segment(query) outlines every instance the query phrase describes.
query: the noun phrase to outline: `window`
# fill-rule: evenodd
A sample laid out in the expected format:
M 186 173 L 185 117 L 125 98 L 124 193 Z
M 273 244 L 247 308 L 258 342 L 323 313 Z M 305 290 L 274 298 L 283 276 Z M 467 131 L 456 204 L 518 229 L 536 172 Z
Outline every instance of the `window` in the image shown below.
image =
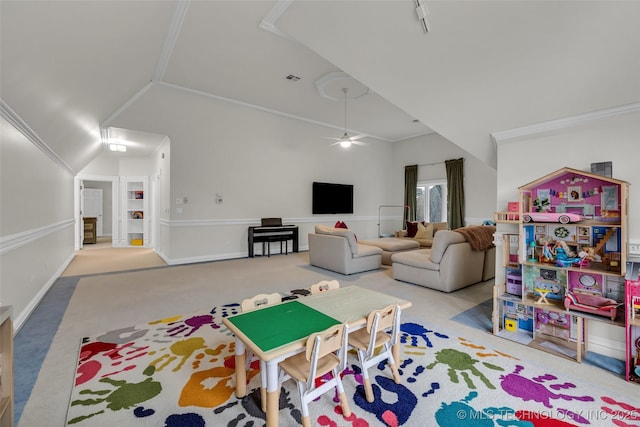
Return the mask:
M 447 222 L 447 190 L 446 181 L 429 181 L 427 182 L 419 182 L 417 186 L 416 197 L 416 220 L 428 222 Z

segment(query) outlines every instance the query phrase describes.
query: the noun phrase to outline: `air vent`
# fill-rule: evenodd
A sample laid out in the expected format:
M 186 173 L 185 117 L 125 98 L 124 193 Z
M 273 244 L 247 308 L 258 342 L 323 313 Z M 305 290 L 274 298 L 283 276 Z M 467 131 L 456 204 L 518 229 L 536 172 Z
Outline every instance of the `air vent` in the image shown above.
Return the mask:
M 287 79 L 294 82 L 299 81 L 301 78 L 297 76 L 291 74 L 287 76 L 286 75 L 286 80 Z

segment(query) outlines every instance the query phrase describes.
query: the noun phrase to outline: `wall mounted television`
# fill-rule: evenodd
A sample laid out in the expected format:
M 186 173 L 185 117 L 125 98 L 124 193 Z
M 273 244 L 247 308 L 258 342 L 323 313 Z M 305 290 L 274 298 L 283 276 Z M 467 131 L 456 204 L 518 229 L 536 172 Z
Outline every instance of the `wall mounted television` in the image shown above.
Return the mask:
M 313 182 L 312 193 L 312 214 L 353 214 L 353 185 L 317 182 Z

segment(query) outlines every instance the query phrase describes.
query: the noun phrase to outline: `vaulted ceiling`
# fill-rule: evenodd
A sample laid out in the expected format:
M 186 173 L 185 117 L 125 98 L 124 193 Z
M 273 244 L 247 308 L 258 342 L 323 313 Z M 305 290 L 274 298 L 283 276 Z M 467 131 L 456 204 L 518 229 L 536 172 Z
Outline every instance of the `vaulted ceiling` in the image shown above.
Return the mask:
M 329 126 L 339 137 L 345 124 L 341 88 L 349 88 L 349 131 L 391 142 L 435 131 L 491 166 L 495 166 L 495 152 L 490 133 L 640 102 L 640 3 L 636 1 L 568 2 L 440 1 L 426 2 L 430 31 L 426 34 L 416 16 L 416 0 L 366 1 L 28 1 L 1 0 L 0 5 L 0 91 L 3 112 L 19 119 L 32 136 L 50 147 L 75 172 L 102 152 L 104 133 L 133 100 L 150 85 L 165 84 Z M 154 134 L 147 139 L 152 149 L 162 138 Z M 137 140 L 145 140 L 144 129 L 134 129 Z M 124 130 L 113 129 L 112 133 L 127 138 Z

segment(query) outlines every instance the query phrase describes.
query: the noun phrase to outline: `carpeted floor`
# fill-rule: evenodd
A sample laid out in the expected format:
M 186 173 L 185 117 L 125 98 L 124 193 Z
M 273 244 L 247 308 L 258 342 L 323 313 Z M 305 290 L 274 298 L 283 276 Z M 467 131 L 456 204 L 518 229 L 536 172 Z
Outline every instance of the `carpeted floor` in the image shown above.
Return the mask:
M 493 306 L 493 300 L 489 299 L 479 304 L 452 317 L 451 320 L 468 326 L 472 326 L 480 330 L 490 332 L 494 329 L 491 321 Z M 591 351 L 589 351 L 582 362 L 611 372 L 617 375 L 624 376 L 625 366 L 625 361 L 617 359 Z
M 61 275 L 63 277 L 76 276 L 112 272 L 116 272 L 162 266 L 167 265 L 162 259 L 153 249 L 128 247 L 118 248 L 111 247 L 111 239 L 100 238 L 97 244 L 85 244 L 82 249 L 76 252 L 74 259 Z
M 33 362 L 23 369 L 16 368 L 16 384 L 27 383 L 37 373 L 34 384 L 15 399 L 26 402 L 19 416 L 19 427 L 29 427 L 46 425 L 59 426 L 64 425 L 73 388 L 81 337 L 94 337 L 106 331 L 143 324 L 151 319 L 159 319 L 206 310 L 263 292 L 277 292 L 306 287 L 323 279 L 337 279 L 342 286 L 357 285 L 387 293 L 412 301 L 413 306 L 405 313 L 421 325 L 436 325 L 454 336 L 492 348 L 502 348 L 512 356 L 539 365 L 552 364 L 553 370 L 587 382 L 595 382 L 604 389 L 611 389 L 618 395 L 635 396 L 637 407 L 637 385 L 627 383 L 619 376 L 589 365 L 576 363 L 498 338 L 472 325 L 448 320 L 492 297 L 493 281 L 479 284 L 448 294 L 393 280 L 390 268 L 348 276 L 309 266 L 307 252 L 297 254 L 278 255 L 267 258 L 239 259 L 188 265 L 163 267 L 58 279 L 49 293 L 58 303 L 40 304 L 16 336 L 16 361 L 20 360 L 33 353 L 47 354 L 41 362 Z M 52 311 L 40 321 L 32 321 L 40 311 Z M 22 340 L 28 333 L 39 338 Z M 58 292 L 66 294 L 58 298 L 53 295 Z M 20 341 L 31 344 L 22 347 Z
M 542 366 L 514 357 L 502 348 L 489 348 L 485 343 L 466 339 L 443 329 L 439 325 L 421 323 L 405 315 L 401 327 L 400 384 L 393 383 L 389 367 L 382 363 L 369 369 L 375 399 L 371 404 L 365 400 L 360 367 L 354 354 L 350 354 L 343 381 L 351 415 L 345 417 L 333 390 L 309 404 L 312 425 L 405 426 L 455 426 L 498 425 L 526 426 L 529 420 L 545 419 L 548 425 L 635 425 L 640 422 L 640 407 L 634 407 L 635 398 L 571 377 L 547 364 Z M 206 311 L 157 320 L 84 338 L 82 342 L 67 422 L 68 426 L 167 426 L 247 426 L 264 423 L 266 415 L 260 410 L 259 365 L 255 361 L 247 373 L 250 380 L 247 397 L 238 400 L 234 394 L 234 340 L 220 319 L 239 310 L 237 302 Z M 282 383 L 279 419 L 279 426 L 298 426 L 301 420 L 298 392 L 292 381 Z M 282 295 L 291 298 L 305 298 L 297 294 Z

